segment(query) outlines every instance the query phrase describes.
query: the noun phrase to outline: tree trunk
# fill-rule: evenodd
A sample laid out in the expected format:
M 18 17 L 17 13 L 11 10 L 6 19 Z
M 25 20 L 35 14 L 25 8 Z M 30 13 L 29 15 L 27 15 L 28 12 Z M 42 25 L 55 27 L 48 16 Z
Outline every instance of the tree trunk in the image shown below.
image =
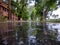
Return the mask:
M 46 18 L 48 13 L 48 9 L 47 7 L 45 11 L 43 11 L 43 26 L 45 29 L 44 30 L 46 31 Z
M 48 31 L 46 23 L 46 18 L 48 11 L 47 7 L 44 12 L 44 9 L 43 12 L 43 28 L 45 37 L 44 38 L 45 43 L 46 41 L 45 45 L 49 45 L 46 43 L 48 43 L 48 39 L 47 32 L 48 34 L 47 30 Z

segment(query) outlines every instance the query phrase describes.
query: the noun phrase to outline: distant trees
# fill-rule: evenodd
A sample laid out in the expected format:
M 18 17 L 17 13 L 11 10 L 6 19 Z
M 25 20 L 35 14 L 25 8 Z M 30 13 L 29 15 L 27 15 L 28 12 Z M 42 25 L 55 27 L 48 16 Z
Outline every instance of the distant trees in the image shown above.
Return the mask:
M 51 16 L 55 19 L 57 19 L 58 15 L 55 15 L 55 14 Z

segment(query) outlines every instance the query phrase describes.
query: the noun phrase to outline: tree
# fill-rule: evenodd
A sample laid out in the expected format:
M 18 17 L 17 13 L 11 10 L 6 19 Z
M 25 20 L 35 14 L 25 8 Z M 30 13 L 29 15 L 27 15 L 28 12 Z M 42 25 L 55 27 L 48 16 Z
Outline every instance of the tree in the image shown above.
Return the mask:
M 36 13 L 37 17 L 39 14 L 41 17 L 44 15 L 45 19 L 48 13 L 48 11 L 53 10 L 51 9 L 56 9 L 56 0 L 36 0 L 35 6 L 36 8 Z M 43 19 L 44 18 L 42 18 L 42 19 Z
M 39 15 L 41 18 L 42 23 L 43 23 L 42 27 L 44 28 L 41 29 L 45 31 L 43 31 L 45 36 L 44 37 L 46 40 L 48 37 L 47 38 L 48 34 L 47 36 L 48 32 L 47 34 L 48 30 L 46 24 L 46 17 L 49 11 L 53 9 L 56 9 L 57 3 L 56 5 L 56 0 L 35 0 L 36 2 L 35 1 L 36 13 L 37 17 Z M 39 35 L 38 38 L 40 38 Z M 40 33 L 39 32 L 39 34 L 40 34 Z
M 18 0 L 16 2 L 12 1 L 12 6 L 14 6 L 13 13 L 14 11 L 17 16 L 18 16 L 18 20 L 20 20 L 20 18 L 25 19 L 23 20 L 27 20 L 29 16 L 29 14 L 27 10 L 27 0 L 20 0 L 20 2 L 18 2 Z

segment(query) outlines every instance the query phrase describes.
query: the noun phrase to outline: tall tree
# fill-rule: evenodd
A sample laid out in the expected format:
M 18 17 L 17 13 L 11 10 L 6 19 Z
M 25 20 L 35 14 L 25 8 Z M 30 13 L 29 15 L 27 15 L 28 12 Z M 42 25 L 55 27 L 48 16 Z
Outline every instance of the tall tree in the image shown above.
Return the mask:
M 47 32 L 48 31 L 46 27 L 46 17 L 48 13 L 48 11 L 52 10 L 52 9 L 56 9 L 56 7 L 57 5 L 56 5 L 56 0 L 35 0 L 36 2 L 35 2 L 35 7 L 36 7 L 36 15 L 38 16 L 39 14 L 41 18 L 41 20 L 43 22 L 43 25 L 42 26 L 43 26 L 43 29 L 42 30 L 44 30 L 45 39 L 47 39 Z M 39 32 L 39 31 L 38 31 Z M 39 34 L 40 34 L 40 33 Z M 46 44 L 47 45 L 47 44 Z
M 45 19 L 48 13 L 48 11 L 52 10 L 52 9 L 56 8 L 56 0 L 34 0 L 36 1 L 35 5 L 36 9 L 36 15 L 38 15 L 43 16 L 44 15 Z M 43 19 L 43 18 L 42 17 L 42 19 Z

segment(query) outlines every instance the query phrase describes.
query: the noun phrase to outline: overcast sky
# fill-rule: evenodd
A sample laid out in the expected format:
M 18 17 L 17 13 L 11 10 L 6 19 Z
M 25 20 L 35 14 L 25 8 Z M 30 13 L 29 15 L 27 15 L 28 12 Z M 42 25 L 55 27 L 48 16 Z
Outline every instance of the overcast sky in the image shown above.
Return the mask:
M 27 6 L 34 6 L 35 5 L 35 1 L 31 1 L 33 0 L 27 2 L 30 4 Z
M 51 16 L 49 16 L 51 20 L 52 19 L 56 19 L 60 18 L 60 6 L 58 9 L 53 11 L 52 14 Z M 58 15 L 56 18 L 53 17 L 52 15 Z M 51 14 L 47 14 L 49 15 Z

